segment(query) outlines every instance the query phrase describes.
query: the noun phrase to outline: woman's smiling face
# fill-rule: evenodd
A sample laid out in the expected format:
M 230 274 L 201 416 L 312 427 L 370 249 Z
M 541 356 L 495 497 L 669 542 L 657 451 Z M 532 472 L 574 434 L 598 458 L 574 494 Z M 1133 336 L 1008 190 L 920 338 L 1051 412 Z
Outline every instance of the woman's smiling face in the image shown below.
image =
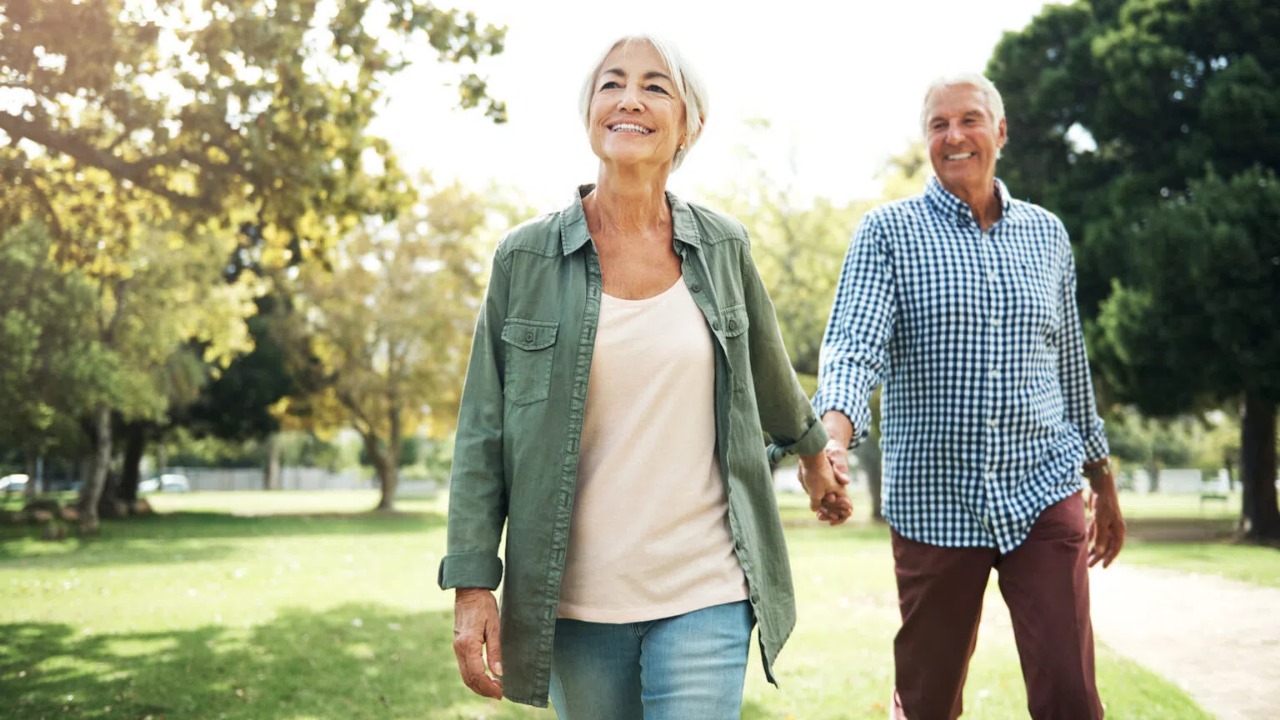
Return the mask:
M 597 75 L 589 111 L 589 138 L 593 152 L 605 163 L 619 165 L 670 165 L 680 145 L 685 141 L 686 125 L 685 108 L 679 97 L 669 69 L 656 49 L 646 41 L 623 42 L 607 55 Z

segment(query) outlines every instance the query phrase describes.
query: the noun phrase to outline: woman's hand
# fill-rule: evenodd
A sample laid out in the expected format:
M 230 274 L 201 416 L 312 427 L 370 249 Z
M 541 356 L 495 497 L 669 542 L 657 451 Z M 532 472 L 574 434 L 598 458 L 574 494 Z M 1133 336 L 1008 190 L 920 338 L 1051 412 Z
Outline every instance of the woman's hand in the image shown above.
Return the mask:
M 486 588 L 457 588 L 455 592 L 454 650 L 462 679 L 471 690 L 479 695 L 501 700 L 503 690 L 502 681 L 501 646 L 498 609 L 493 593 Z M 486 654 L 489 667 L 486 671 Z
M 832 440 L 821 453 L 799 457 L 799 480 L 811 499 L 810 508 L 815 512 L 819 520 L 834 526 L 845 522 L 852 515 L 852 501 L 848 496 L 846 487 L 850 481 L 847 463 L 847 451 Z

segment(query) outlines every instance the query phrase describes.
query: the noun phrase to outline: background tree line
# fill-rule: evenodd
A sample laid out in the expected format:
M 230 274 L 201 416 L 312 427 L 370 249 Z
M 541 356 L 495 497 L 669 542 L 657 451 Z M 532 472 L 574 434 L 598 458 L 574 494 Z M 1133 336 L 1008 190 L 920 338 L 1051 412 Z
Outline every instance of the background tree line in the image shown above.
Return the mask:
M 502 50 L 503 31 L 463 14 L 408 0 L 348 5 L 330 17 L 311 4 L 214 2 L 210 13 L 190 15 L 184 3 L 161 1 L 147 18 L 114 2 L 9 3 L 0 13 L 0 85 L 21 90 L 22 103 L 0 108 L 0 172 L 6 185 L 0 206 L 0 398 L 12 410 L 0 419 L 0 460 L 30 468 L 42 457 L 60 473 L 81 479 L 81 524 L 92 532 L 100 507 L 119 513 L 136 500 L 142 457 L 151 449 L 206 447 L 254 457 L 271 488 L 282 458 L 319 457 L 336 427 L 353 427 L 382 488 L 380 507 L 391 508 L 407 446 L 447 448 L 487 256 L 504 229 L 533 213 L 503 188 L 469 189 L 406 176 L 386 142 L 368 133 L 385 78 L 403 67 L 406 44 L 429 42 L 443 62 L 460 64 L 460 102 L 501 123 L 506 112 L 473 71 L 476 61 Z M 1275 492 L 1275 404 L 1280 395 L 1280 206 L 1275 176 L 1280 118 L 1280 11 L 1262 2 L 1096 1 L 1048 7 L 1024 30 L 1004 36 L 987 70 L 1005 95 L 1011 141 L 997 170 L 1015 193 L 1060 213 L 1076 245 L 1082 308 L 1115 453 L 1129 467 L 1237 465 L 1246 491 L 1241 528 L 1256 538 L 1280 534 Z M 786 176 L 754 171 L 708 200 L 746 223 L 797 370 L 812 389 L 821 338 L 847 242 L 862 213 L 877 203 L 918 192 L 931 169 L 917 144 L 886 160 L 881 197 L 845 204 L 797 195 Z M 874 441 L 858 451 L 878 510 L 879 457 Z M 767 123 L 755 122 L 756 143 L 776 142 Z M 310 437 L 314 452 L 299 453 L 297 437 Z M 747 168 L 761 164 L 744 150 Z

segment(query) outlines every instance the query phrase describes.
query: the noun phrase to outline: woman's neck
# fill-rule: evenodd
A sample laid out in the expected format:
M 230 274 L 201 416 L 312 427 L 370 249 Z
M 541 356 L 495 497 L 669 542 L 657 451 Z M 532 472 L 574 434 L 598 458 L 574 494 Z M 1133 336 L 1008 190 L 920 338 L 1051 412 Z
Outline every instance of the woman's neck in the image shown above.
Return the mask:
M 633 174 L 629 176 L 618 176 L 602 167 L 596 187 L 583 201 L 590 233 L 597 236 L 611 235 L 619 233 L 632 236 L 643 235 L 656 230 L 670 227 L 671 216 L 665 193 L 666 173 L 656 173 L 644 178 Z

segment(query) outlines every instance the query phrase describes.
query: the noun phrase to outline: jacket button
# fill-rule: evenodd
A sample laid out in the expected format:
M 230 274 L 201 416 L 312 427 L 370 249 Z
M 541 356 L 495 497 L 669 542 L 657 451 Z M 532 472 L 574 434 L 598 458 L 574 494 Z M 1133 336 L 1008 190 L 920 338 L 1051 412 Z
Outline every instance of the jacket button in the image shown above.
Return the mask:
M 720 330 L 720 321 L 716 320 L 712 322 L 712 326 L 713 330 Z
M 738 324 L 736 320 L 730 320 L 729 323 L 729 329 L 731 330 L 735 330 L 738 328 Z
M 534 334 L 531 332 L 527 332 L 525 338 L 526 342 L 532 343 L 534 339 Z
M 694 283 L 690 288 L 691 292 L 695 293 L 699 293 L 701 290 L 701 285 L 698 283 Z

